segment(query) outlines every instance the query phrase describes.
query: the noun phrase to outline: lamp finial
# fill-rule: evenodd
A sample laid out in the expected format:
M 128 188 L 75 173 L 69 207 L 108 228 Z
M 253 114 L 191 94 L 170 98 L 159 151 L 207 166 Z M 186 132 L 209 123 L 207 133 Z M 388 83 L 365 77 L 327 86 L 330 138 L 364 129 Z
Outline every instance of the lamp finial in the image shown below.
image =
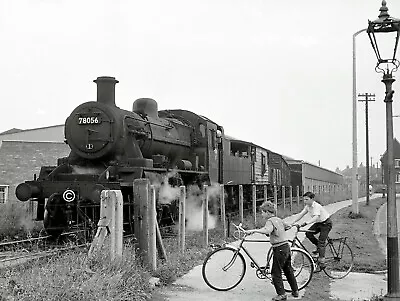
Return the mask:
M 380 13 L 378 18 L 381 19 L 386 19 L 391 16 L 389 14 L 388 12 L 388 9 L 386 5 L 386 1 L 384 0 L 382 1 L 382 5 L 380 9 Z

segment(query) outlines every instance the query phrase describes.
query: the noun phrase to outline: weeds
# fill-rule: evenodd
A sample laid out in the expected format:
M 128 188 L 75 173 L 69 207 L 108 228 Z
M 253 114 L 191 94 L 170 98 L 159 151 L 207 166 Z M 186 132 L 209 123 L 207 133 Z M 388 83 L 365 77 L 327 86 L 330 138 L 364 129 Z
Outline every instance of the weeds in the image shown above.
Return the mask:
M 5 204 L 0 204 L 0 240 L 4 240 L 12 238 L 20 238 L 25 237 L 32 236 L 40 231 L 43 227 L 41 222 L 36 222 L 32 220 L 32 214 L 30 208 L 29 209 L 30 203 L 7 203 Z
M 35 301 L 44 300 L 64 301 L 65 300 L 105 300 L 109 301 L 130 300 L 149 300 L 150 292 L 148 281 L 150 274 L 142 267 L 136 263 L 134 254 L 127 249 L 122 260 L 111 263 L 106 251 L 102 250 L 89 270 L 85 252 L 77 252 L 62 254 L 58 256 L 49 258 L 45 260 L 42 259 L 28 265 L 18 267 L 6 272 L 6 279 L 8 279 L 8 285 L 0 289 L 0 293 L 5 297 L 10 295 L 18 299 L 15 300 L 31 300 Z

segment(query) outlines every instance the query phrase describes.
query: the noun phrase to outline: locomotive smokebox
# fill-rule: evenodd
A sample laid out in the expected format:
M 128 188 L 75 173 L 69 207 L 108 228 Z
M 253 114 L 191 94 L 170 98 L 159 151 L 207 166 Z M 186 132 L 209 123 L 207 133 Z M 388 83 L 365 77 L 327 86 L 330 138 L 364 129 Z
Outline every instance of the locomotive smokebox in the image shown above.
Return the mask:
M 119 82 L 119 81 L 114 78 L 116 77 L 112 77 L 104 76 L 103 77 L 99 77 L 95 80 L 94 81 L 97 85 L 97 102 L 103 103 L 107 105 L 111 105 L 116 106 L 115 103 L 115 84 Z

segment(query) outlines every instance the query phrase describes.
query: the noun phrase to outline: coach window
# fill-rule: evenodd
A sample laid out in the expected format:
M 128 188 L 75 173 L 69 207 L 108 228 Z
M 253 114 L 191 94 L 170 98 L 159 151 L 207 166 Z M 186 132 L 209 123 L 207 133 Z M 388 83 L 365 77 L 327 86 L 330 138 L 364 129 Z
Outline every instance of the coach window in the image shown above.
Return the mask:
M 400 168 L 400 159 L 395 159 L 395 167 Z
M 8 199 L 8 194 L 9 186 L 7 185 L 0 185 L 0 203 L 6 203 Z
M 396 175 L 396 180 L 395 178 L 396 183 L 400 183 L 400 175 L 398 172 Z

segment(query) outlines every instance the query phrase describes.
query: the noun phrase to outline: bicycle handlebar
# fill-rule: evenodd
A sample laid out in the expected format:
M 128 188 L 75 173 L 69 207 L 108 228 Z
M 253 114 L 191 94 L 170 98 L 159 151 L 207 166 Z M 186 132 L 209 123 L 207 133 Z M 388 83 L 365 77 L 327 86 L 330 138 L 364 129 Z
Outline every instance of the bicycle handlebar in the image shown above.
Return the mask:
M 231 224 L 238 230 L 245 233 L 246 230 L 242 227 L 242 223 L 239 223 L 239 225 L 237 225 L 233 223 Z
M 232 223 L 232 225 L 237 229 L 235 230 L 239 231 L 239 234 L 243 234 L 245 236 L 241 237 L 244 238 L 250 234 L 247 234 L 245 229 L 242 227 L 242 223 L 239 223 L 239 225 Z M 295 233 L 296 237 L 298 232 L 304 232 L 317 233 L 314 231 L 306 230 L 302 230 L 300 231 L 300 228 L 302 228 L 302 226 L 298 224 L 293 224 L 288 228 L 284 230 L 288 230 L 294 227 L 296 227 L 296 235 Z
M 293 224 L 289 229 L 293 227 L 296 227 L 297 228 L 297 232 L 302 232 L 316 233 L 316 231 L 305 229 L 303 229 L 300 231 L 300 228 L 302 228 L 302 226 L 298 224 Z

